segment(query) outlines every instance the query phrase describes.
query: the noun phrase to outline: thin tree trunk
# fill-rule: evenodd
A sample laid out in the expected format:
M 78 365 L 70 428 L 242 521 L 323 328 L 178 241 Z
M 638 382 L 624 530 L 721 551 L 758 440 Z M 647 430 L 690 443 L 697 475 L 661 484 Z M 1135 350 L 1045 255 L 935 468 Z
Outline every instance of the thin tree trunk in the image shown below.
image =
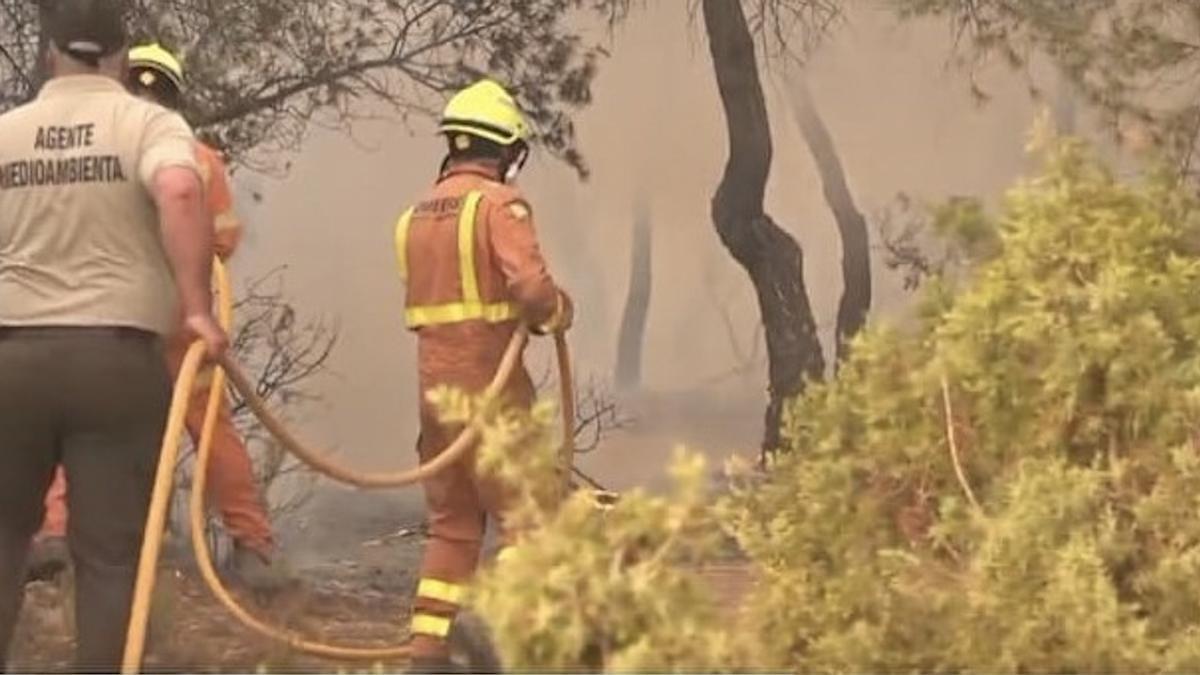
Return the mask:
M 1072 136 L 1076 134 L 1078 125 L 1077 98 L 1076 87 L 1067 74 L 1059 70 L 1057 76 L 1057 84 L 1052 103 L 1053 116 L 1057 133 L 1064 136 Z
M 629 287 L 619 335 L 615 380 L 618 389 L 627 391 L 640 388 L 642 380 L 642 353 L 652 287 L 652 231 L 649 211 L 644 195 L 639 195 L 634 214 Z
M 824 359 L 803 276 L 803 253 L 797 242 L 764 212 L 764 196 L 772 158 L 772 143 L 764 96 L 757 68 L 754 44 L 740 0 L 702 0 L 703 14 L 717 81 L 727 123 L 730 151 L 724 174 L 712 202 L 712 219 L 722 243 L 749 275 L 756 292 L 766 336 L 769 372 L 769 397 L 763 445 L 764 453 L 779 449 L 782 413 L 785 402 L 804 391 L 806 378 L 823 378 Z
M 812 155 L 821 178 L 824 197 L 834 216 L 842 244 L 842 258 L 843 294 L 840 302 L 836 330 L 836 351 L 838 363 L 849 356 L 849 341 L 865 326 L 872 301 L 872 282 L 869 231 L 866 219 L 858 208 L 849 187 L 841 160 L 831 135 L 820 114 L 802 76 L 795 76 L 788 84 L 795 119 Z

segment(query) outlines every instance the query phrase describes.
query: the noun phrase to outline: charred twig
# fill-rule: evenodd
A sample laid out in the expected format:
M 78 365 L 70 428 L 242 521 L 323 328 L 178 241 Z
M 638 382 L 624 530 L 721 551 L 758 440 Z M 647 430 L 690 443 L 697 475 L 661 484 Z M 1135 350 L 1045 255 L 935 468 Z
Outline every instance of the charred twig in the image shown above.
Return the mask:
M 608 436 L 615 432 L 629 427 L 634 422 L 632 418 L 623 414 L 615 397 L 607 386 L 600 384 L 595 378 L 589 378 L 586 383 L 576 388 L 575 394 L 575 425 L 573 430 L 574 450 L 576 454 L 585 454 L 596 450 Z M 548 362 L 541 370 L 541 375 L 535 379 L 535 389 L 540 393 L 546 392 L 554 380 L 552 375 L 553 369 Z
M 576 396 L 576 421 L 573 433 L 576 454 L 584 454 L 594 451 L 610 433 L 626 428 L 632 423 L 632 419 L 623 415 L 615 399 L 592 379 Z
M 231 340 L 231 347 L 239 360 L 254 377 L 255 387 L 260 396 L 285 408 L 319 400 L 308 388 L 311 379 L 324 369 L 337 342 L 337 328 L 320 319 L 298 321 L 296 311 L 285 295 L 281 277 L 286 267 L 278 267 L 251 281 L 244 292 L 234 303 L 236 328 Z M 252 459 L 256 476 L 272 519 L 294 513 L 311 498 L 313 492 L 304 485 L 314 477 L 310 469 L 282 449 L 262 426 L 237 393 L 231 395 L 232 418 Z M 177 484 L 184 490 L 188 489 L 195 457 L 193 447 L 181 459 Z M 278 487 L 285 483 L 291 488 L 283 495 Z M 297 479 L 303 482 L 298 486 L 290 482 Z

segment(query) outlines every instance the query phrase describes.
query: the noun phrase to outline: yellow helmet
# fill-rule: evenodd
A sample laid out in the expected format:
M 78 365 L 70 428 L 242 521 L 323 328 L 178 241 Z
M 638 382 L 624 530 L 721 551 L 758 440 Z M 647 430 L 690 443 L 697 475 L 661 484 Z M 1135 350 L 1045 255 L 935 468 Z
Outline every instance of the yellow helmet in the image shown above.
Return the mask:
M 140 84 L 149 87 L 155 83 L 155 74 L 161 75 L 171 82 L 177 90 L 182 90 L 184 77 L 182 64 L 174 55 L 157 43 L 151 43 L 133 47 L 129 53 L 129 67 L 131 71 L 135 69 L 145 70 L 137 76 Z
M 439 132 L 448 134 L 458 132 L 480 137 L 506 147 L 528 138 L 529 128 L 514 99 L 502 86 L 490 79 L 484 79 L 464 89 L 451 98 L 444 111 L 439 127 Z

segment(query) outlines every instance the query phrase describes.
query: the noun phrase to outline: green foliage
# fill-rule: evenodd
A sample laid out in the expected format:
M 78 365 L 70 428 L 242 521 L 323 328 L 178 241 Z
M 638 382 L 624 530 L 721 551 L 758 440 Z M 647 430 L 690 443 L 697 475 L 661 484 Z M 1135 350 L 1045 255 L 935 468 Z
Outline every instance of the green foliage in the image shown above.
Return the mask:
M 1046 55 L 1072 83 L 1075 92 L 1104 113 L 1106 121 L 1138 146 L 1148 139 L 1180 156 L 1189 165 L 1200 127 L 1195 71 L 1200 64 L 1200 3 L 1165 0 L 886 0 L 901 16 L 949 18 L 960 41 L 969 47 L 963 55 L 979 63 L 993 56 L 1016 68 L 1027 68 L 1034 54 Z M 976 87 L 976 94 L 985 99 L 988 95 Z
M 990 224 L 974 207 L 943 210 L 944 230 L 995 243 L 995 254 L 913 332 L 878 326 L 861 338 L 835 381 L 816 387 L 790 411 L 786 431 L 791 449 L 765 482 L 741 488 L 723 509 L 767 578 L 749 611 L 770 662 L 803 670 L 1156 671 L 1200 668 L 1193 639 L 1200 610 L 1200 528 L 1195 439 L 1200 399 L 1200 265 L 1189 245 L 1199 226 L 1195 201 L 1163 173 L 1133 187 L 1120 184 L 1078 144 L 1066 143 L 1048 151 L 1046 172 L 1009 192 L 1002 217 Z
M 509 519 L 516 541 L 477 582 L 473 603 L 491 627 L 506 666 L 517 669 L 585 670 L 595 672 L 655 671 L 679 666 L 717 668 L 732 662 L 733 644 L 720 633 L 716 607 L 690 568 L 716 550 L 719 530 L 708 507 L 703 460 L 680 451 L 673 470 L 678 486 L 670 497 L 653 497 L 638 491 L 626 495 L 611 509 L 600 510 L 587 492 L 575 492 L 560 505 L 552 501 L 556 456 L 552 439 L 553 407 L 542 403 L 529 414 L 509 410 L 490 413 L 478 456 L 481 471 L 501 478 L 514 488 L 516 503 Z M 442 392 L 439 401 L 452 420 L 468 419 L 474 404 L 457 394 Z
M 504 413 L 491 422 L 480 460 L 516 484 L 523 530 L 516 547 L 482 578 L 475 602 L 493 627 L 508 665 L 524 669 L 634 670 L 784 668 L 804 672 L 1113 672 L 1181 672 L 1200 668 L 1200 384 L 1200 262 L 1195 253 L 1200 204 L 1163 171 L 1136 185 L 1122 185 L 1077 142 L 1049 148 L 1043 173 L 1011 190 L 998 219 L 963 201 L 938 211 L 938 231 L 983 246 L 975 264 L 961 279 L 937 286 L 937 305 L 910 330 L 878 325 L 859 337 L 837 379 L 814 387 L 788 411 L 785 432 L 789 448 L 765 476 L 739 473 L 731 495 L 713 507 L 701 489 L 702 463 L 684 457 L 677 466 L 681 485 L 672 497 L 629 496 L 605 514 L 577 493 L 560 510 L 537 495 L 537 482 L 552 474 L 551 409 L 540 406 L 529 419 Z M 693 572 L 715 554 L 720 530 L 733 531 L 761 579 L 735 622 L 716 614 Z M 470 402 L 459 402 L 458 419 L 466 419 Z
M 604 50 L 570 23 L 577 13 L 606 10 L 609 0 L 506 0 L 499 2 L 425 0 L 231 0 L 216 3 L 205 0 L 126 0 L 132 31 L 136 40 L 155 39 L 183 56 L 187 75 L 187 116 L 197 129 L 238 161 L 256 168 L 277 168 L 277 153 L 296 150 L 312 124 L 348 131 L 354 121 L 377 118 L 384 111 L 399 119 L 438 115 L 446 93 L 486 74 L 512 87 L 534 125 L 539 143 L 585 175 L 587 170 L 576 146 L 571 114 L 591 101 L 591 83 Z M 37 87 L 39 48 L 36 4 L 27 0 L 0 0 L 0 111 L 29 99 Z

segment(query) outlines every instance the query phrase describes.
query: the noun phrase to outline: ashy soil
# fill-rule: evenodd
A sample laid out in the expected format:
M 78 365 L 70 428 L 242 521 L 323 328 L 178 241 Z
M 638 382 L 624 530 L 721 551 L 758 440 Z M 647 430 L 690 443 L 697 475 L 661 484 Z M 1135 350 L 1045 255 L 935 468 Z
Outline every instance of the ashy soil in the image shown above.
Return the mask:
M 310 562 L 299 569 L 300 587 L 268 599 L 234 588 L 236 595 L 253 614 L 271 624 L 285 626 L 306 637 L 333 644 L 352 646 L 389 646 L 405 641 L 411 599 L 423 536 L 419 526 L 365 539 L 324 563 Z M 368 671 L 392 673 L 403 669 L 404 663 L 344 663 L 308 656 L 254 633 L 231 617 L 212 595 L 187 559 L 179 563 L 164 562 L 160 572 L 150 637 L 143 672 L 260 672 L 287 673 Z M 73 629 L 68 609 L 71 593 L 69 574 L 54 582 L 29 583 L 22 618 L 13 652 L 12 672 L 70 672 Z M 726 561 L 703 570 L 713 586 L 715 598 L 732 613 L 751 582 L 745 566 L 735 561 Z
M 277 523 L 282 547 L 300 582 L 297 589 L 264 599 L 234 589 L 247 608 L 270 624 L 287 626 L 306 637 L 344 646 L 388 646 L 404 642 L 423 540 L 423 507 L 420 490 L 365 492 L 322 484 L 301 513 Z M 398 671 L 403 663 L 344 664 L 299 654 L 242 626 L 214 598 L 195 572 L 188 553 L 165 555 L 144 672 L 293 672 Z M 674 400 L 630 401 L 637 423 L 592 454 L 578 458 L 582 466 L 606 485 L 621 490 L 638 485 L 654 488 L 665 486 L 665 469 L 674 441 L 682 441 L 709 456 L 715 470 L 729 449 L 749 446 L 737 421 L 750 417 L 745 410 L 718 406 L 699 416 L 693 403 L 678 405 Z M 69 672 L 73 648 L 73 628 L 67 602 L 71 596 L 69 576 L 60 583 L 40 582 L 29 584 L 21 623 L 14 641 L 11 668 L 13 672 Z M 750 583 L 745 567 L 734 560 L 706 570 L 719 602 L 732 611 Z
M 380 544 L 353 560 L 343 560 L 300 571 L 298 588 L 262 598 L 239 589 L 236 596 L 254 615 L 273 625 L 285 626 L 306 637 L 333 644 L 356 646 L 388 646 L 404 642 L 414 575 L 371 562 L 372 557 L 392 554 L 405 557 L 414 544 L 399 541 Z M 216 600 L 191 566 L 165 564 L 161 569 L 144 672 L 276 672 L 329 672 L 355 665 L 322 660 L 299 653 L 258 635 L 238 622 Z M 70 670 L 73 631 L 69 609 L 70 579 L 65 574 L 55 582 L 29 583 L 18 637 L 14 642 L 12 672 L 53 672 Z M 400 670 L 401 663 L 364 663 L 362 669 Z
M 283 529 L 284 546 L 299 582 L 296 588 L 265 598 L 230 585 L 244 606 L 268 623 L 287 627 L 310 639 L 346 646 L 391 646 L 406 641 L 409 609 L 424 534 L 418 495 L 401 496 L 329 488 L 320 490 L 302 518 L 292 519 Z M 401 670 L 403 663 L 346 664 L 303 655 L 253 632 L 234 619 L 204 585 L 187 554 L 168 553 L 160 570 L 150 637 L 145 659 L 144 672 L 335 672 L 341 670 Z M 66 575 L 53 582 L 28 583 L 21 622 L 13 647 L 12 672 L 69 672 L 73 649 L 70 576 Z

